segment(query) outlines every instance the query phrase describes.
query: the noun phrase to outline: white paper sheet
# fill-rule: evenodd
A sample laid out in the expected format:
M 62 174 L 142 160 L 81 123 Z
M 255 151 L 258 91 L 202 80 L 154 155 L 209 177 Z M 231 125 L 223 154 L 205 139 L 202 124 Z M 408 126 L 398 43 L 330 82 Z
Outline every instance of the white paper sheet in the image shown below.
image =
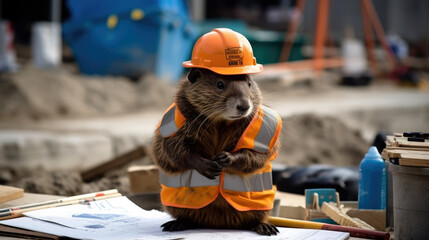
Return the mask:
M 215 230 L 207 229 L 192 230 L 177 232 L 163 232 L 160 226 L 164 223 L 173 219 L 166 213 L 154 210 L 148 211 L 141 209 L 125 197 L 120 197 L 93 202 L 87 205 L 73 205 L 34 211 L 26 213 L 28 217 L 24 217 L 1 221 L 0 224 L 32 230 L 62 236 L 66 236 L 81 239 L 125 239 L 209 239 L 237 240 L 248 239 L 267 239 L 266 237 L 250 231 L 234 230 Z M 287 239 L 289 240 L 298 239 L 307 239 L 316 240 L 320 239 L 339 240 L 348 238 L 348 233 L 306 229 L 278 228 L 280 232 L 277 236 L 272 236 L 268 239 Z

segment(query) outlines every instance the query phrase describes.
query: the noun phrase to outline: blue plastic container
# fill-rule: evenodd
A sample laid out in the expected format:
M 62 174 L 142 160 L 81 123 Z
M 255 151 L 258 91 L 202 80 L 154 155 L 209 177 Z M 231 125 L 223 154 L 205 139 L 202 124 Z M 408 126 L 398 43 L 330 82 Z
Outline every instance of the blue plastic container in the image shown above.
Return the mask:
M 66 42 L 71 48 L 82 73 L 90 75 L 119 75 L 131 77 L 137 77 L 146 72 L 153 72 L 157 77 L 171 81 L 175 81 L 181 78 L 184 70 L 181 63 L 186 60 L 192 48 L 192 41 L 195 37 L 195 31 L 189 17 L 185 0 L 130 0 L 126 1 L 106 0 L 71 0 L 67 2 L 71 15 L 69 20 L 63 24 L 63 36 Z
M 358 202 L 358 209 L 386 209 L 386 169 L 385 164 L 378 151 L 376 147 L 372 146 L 361 162 L 359 171 L 360 173 L 359 185 Z

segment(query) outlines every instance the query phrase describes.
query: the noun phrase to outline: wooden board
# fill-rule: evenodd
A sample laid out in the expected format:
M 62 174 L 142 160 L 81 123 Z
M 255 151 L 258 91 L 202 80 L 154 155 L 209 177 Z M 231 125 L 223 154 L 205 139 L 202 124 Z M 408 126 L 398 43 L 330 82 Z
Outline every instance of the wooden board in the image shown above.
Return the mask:
M 43 194 L 29 193 L 25 192 L 22 198 L 15 199 L 7 202 L 1 203 L 0 204 L 0 208 L 9 208 L 24 205 L 41 202 L 64 198 L 64 196 L 50 195 Z
M 405 137 L 387 136 L 386 141 L 387 147 L 393 146 L 394 147 L 404 147 L 423 148 L 429 148 L 429 141 L 421 142 L 408 141 L 408 139 L 409 138 Z
M 401 141 L 398 141 L 398 145 L 401 147 L 407 147 L 424 148 L 429 148 L 429 142 L 416 142 L 405 140 L 407 141 L 403 140 L 399 140 Z
M 403 157 L 404 153 L 406 155 L 410 154 L 415 155 L 429 156 L 429 150 L 427 151 L 420 151 L 401 149 L 393 149 L 395 150 L 388 149 L 384 149 L 382 153 L 382 157 L 385 159 L 394 158 L 405 158 Z
M 417 151 L 422 151 L 429 152 L 429 148 L 421 148 L 405 147 L 397 147 L 389 146 L 384 149 L 391 151 L 389 150 L 402 150 Z
M 335 203 L 331 202 L 330 203 L 324 202 L 321 209 L 323 213 L 324 213 L 332 219 L 337 223 L 343 226 L 346 226 L 357 227 L 365 229 L 374 230 L 375 228 L 371 226 L 367 223 L 361 220 L 357 220 L 349 216 L 340 209 Z
M 0 186 L 0 203 L 6 202 L 11 200 L 23 197 L 24 191 L 23 189 L 19 188 L 1 185 Z
M 33 231 L 27 230 L 19 228 L 11 227 L 4 225 L 0 225 L 0 233 L 1 239 L 5 240 L 8 239 L 41 239 L 48 240 L 53 239 L 51 240 L 56 240 L 63 239 L 59 236 Z
M 406 166 L 425 167 L 429 167 L 429 149 L 427 148 L 412 148 L 412 150 L 409 149 L 411 148 L 395 148 L 393 149 L 390 147 L 383 150 L 382 155 L 383 159 L 385 159 L 389 160 L 395 164 Z
M 399 158 L 399 164 L 405 166 L 414 166 L 425 167 L 429 167 L 429 155 L 421 155 L 417 154 L 405 153 L 406 154 L 401 154 L 401 158 Z

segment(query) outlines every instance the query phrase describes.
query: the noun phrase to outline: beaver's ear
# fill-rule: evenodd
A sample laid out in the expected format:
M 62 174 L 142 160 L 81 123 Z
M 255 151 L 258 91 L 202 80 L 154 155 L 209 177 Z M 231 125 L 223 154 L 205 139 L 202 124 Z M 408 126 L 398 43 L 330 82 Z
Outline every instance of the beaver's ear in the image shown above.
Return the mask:
M 201 72 L 200 70 L 195 68 L 191 68 L 191 69 L 188 75 L 188 79 L 191 83 L 195 83 L 200 77 L 201 79 Z

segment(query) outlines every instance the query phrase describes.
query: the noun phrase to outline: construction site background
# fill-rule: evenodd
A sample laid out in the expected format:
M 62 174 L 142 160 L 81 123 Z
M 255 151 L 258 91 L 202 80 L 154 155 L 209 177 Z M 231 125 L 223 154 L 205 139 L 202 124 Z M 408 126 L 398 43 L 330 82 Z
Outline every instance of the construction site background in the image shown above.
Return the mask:
M 185 77 L 185 72 L 175 81 L 162 80 L 155 72 L 148 72 L 136 78 L 121 76 L 90 76 L 82 74 L 71 49 L 65 42 L 61 43 L 61 64 L 52 68 L 42 68 L 35 66 L 32 55 L 29 26 L 38 20 L 50 20 L 49 1 L 1 1 L 1 16 L 14 24 L 16 63 L 20 66 L 14 71 L 3 71 L 0 76 L 0 183 L 24 188 L 28 192 L 62 195 L 73 195 L 116 187 L 123 194 L 129 193 L 129 180 L 125 170 L 131 165 L 147 165 L 153 162 L 147 154 L 112 171 L 106 172 L 102 178 L 89 182 L 83 182 L 81 172 L 141 146 L 149 148 L 155 128 L 164 110 L 173 101 L 178 82 Z M 282 149 L 275 163 L 290 166 L 307 166 L 315 164 L 357 167 L 379 132 L 429 131 L 429 97 L 428 90 L 429 50 L 427 42 L 429 34 L 425 25 L 429 19 L 425 11 L 429 10 L 429 3 L 425 1 L 396 1 L 378 0 L 373 3 L 387 36 L 398 36 L 407 43 L 408 53 L 399 65 L 406 66 L 410 76 L 402 74 L 401 68 L 390 69 L 385 53 L 380 44 L 376 42 L 375 54 L 380 72 L 365 86 L 346 86 L 341 84 L 344 79 L 344 70 L 340 67 L 325 69 L 318 75 L 313 68 L 289 69 L 267 64 L 264 72 L 254 76 L 263 93 L 264 103 L 277 110 L 283 119 Z M 298 1 L 252 1 L 248 3 L 225 1 L 205 1 L 204 12 L 191 9 L 197 1 L 188 1 L 194 21 L 214 24 L 209 20 L 230 19 L 243 21 L 253 30 L 286 32 L 292 15 L 291 8 Z M 359 2 L 331 1 L 327 38 L 324 57 L 341 57 L 341 43 L 345 36 L 345 28 L 352 29 L 355 39 L 364 42 Z M 307 1 L 298 33 L 302 38 L 302 60 L 312 59 L 315 51 L 314 44 L 317 1 Z M 60 22 L 67 21 L 68 15 L 66 1 L 62 1 Z M 25 19 L 21 18 L 27 10 L 39 13 Z M 18 15 L 17 8 L 19 2 L 28 6 Z

